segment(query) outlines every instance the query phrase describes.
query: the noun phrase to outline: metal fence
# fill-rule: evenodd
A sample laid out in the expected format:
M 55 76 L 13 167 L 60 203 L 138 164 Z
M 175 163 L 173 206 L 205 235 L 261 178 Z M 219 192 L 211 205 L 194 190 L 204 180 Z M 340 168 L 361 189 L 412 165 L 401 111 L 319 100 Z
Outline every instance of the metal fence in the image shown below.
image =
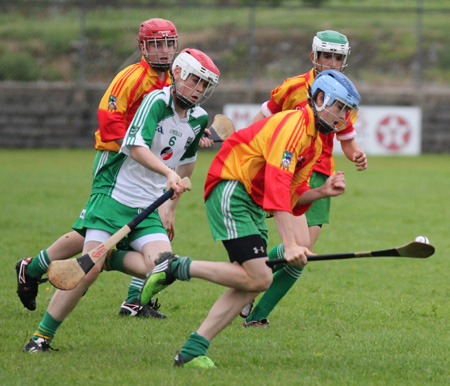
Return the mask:
M 403 86 L 416 88 L 430 85 L 437 87 L 450 86 L 450 68 L 449 31 L 450 1 L 360 1 L 354 6 L 352 1 L 254 1 L 121 1 L 66 1 L 62 0 L 44 1 L 2 1 L 0 3 L 0 81 L 53 81 L 76 82 L 80 85 L 96 82 L 108 83 L 121 68 L 139 60 L 137 33 L 141 21 L 154 17 L 161 17 L 173 21 L 179 30 L 181 48 L 194 47 L 204 50 L 215 60 L 221 71 L 223 81 L 245 85 L 251 90 L 261 84 L 277 84 L 285 78 L 306 72 L 312 67 L 309 57 L 313 35 L 319 30 L 334 29 L 348 35 L 352 50 L 347 73 L 360 84 L 366 83 L 376 87 L 390 87 Z

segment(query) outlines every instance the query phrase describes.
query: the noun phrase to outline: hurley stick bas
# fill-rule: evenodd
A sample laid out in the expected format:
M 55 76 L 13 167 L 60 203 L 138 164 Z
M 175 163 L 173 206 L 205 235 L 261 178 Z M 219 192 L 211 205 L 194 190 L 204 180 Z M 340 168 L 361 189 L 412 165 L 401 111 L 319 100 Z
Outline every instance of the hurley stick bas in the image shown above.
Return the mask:
M 308 261 L 315 261 L 336 260 L 356 258 L 375 257 L 399 257 L 422 258 L 427 258 L 435 253 L 435 247 L 429 244 L 414 241 L 408 244 L 398 247 L 388 249 L 362 252 L 339 253 L 335 254 L 327 254 L 311 256 L 307 256 Z M 266 260 L 266 265 L 272 268 L 273 266 L 287 262 L 284 258 Z
M 160 206 L 174 195 L 174 190 L 171 188 L 157 199 L 137 216 L 106 240 L 95 248 L 87 253 L 75 259 L 63 260 L 56 260 L 51 262 L 48 268 L 47 275 L 50 282 L 54 287 L 63 290 L 70 290 L 76 287 L 85 276 L 94 266 L 98 262 L 103 259 L 110 250 L 139 224 Z M 187 176 L 180 181 L 186 186 L 188 190 L 192 189 L 191 182 Z
M 222 114 L 217 114 L 214 118 L 213 122 L 209 130 L 211 131 L 211 135 L 204 134 L 204 136 L 216 142 L 222 142 L 226 140 L 231 134 L 235 132 L 235 127 L 233 123 L 229 118 Z

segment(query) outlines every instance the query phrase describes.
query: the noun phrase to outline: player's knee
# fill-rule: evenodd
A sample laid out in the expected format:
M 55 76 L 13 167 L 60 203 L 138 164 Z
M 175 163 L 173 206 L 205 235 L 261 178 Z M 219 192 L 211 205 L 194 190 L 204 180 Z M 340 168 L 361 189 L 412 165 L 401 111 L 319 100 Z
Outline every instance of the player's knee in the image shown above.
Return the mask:
M 263 292 L 267 290 L 270 286 L 272 283 L 273 279 L 273 275 L 272 274 L 268 276 L 267 276 L 262 280 L 261 285 L 260 291 Z
M 271 275 L 262 275 L 254 279 L 249 283 L 249 287 L 248 290 L 256 292 L 263 292 L 267 290 L 270 286 L 272 282 L 273 278 L 274 277 L 270 274 Z

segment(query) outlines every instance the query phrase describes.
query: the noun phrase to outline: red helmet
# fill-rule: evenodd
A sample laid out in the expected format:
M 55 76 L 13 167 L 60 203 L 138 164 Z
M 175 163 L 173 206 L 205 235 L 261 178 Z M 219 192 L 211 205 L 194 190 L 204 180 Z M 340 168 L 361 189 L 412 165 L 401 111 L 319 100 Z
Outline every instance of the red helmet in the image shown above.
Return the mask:
M 193 107 L 195 105 L 199 105 L 206 101 L 212 94 L 218 84 L 220 73 L 219 69 L 209 57 L 200 50 L 191 48 L 187 48 L 182 50 L 173 63 L 172 68 L 172 73 L 176 67 L 180 67 L 180 83 L 184 84 L 185 88 L 190 88 L 192 93 L 188 96 L 182 95 L 177 88 L 177 83 L 173 80 L 176 96 L 176 100 L 180 107 L 187 108 Z M 195 102 L 193 102 L 189 99 L 196 90 L 186 85 L 185 81 L 188 80 L 191 75 L 195 75 L 201 80 L 206 81 L 206 88 L 199 99 Z
M 176 28 L 174 24 L 170 21 L 158 18 L 155 18 L 142 22 L 139 31 L 139 41 L 142 42 L 149 39 L 158 39 L 171 38 L 176 40 L 178 36 Z
M 139 31 L 139 42 L 143 45 L 142 49 L 144 56 L 151 67 L 158 71 L 168 71 L 172 64 L 174 58 L 177 52 L 178 36 L 175 25 L 170 21 L 158 18 L 155 18 L 142 22 Z M 162 44 L 164 44 L 165 50 L 161 51 Z M 153 53 L 150 47 L 153 43 Z M 161 47 L 156 50 L 155 47 Z

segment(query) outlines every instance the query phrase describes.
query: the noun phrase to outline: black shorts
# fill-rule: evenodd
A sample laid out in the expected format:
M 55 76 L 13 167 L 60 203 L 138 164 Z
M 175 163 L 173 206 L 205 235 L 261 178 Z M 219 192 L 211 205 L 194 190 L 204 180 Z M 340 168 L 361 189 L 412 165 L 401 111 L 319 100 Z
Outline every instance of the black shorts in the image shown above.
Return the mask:
M 264 239 L 259 235 L 250 235 L 234 239 L 226 240 L 222 240 L 223 244 L 227 251 L 231 262 L 236 262 L 242 265 L 246 261 L 257 258 L 267 257 L 267 245 Z

